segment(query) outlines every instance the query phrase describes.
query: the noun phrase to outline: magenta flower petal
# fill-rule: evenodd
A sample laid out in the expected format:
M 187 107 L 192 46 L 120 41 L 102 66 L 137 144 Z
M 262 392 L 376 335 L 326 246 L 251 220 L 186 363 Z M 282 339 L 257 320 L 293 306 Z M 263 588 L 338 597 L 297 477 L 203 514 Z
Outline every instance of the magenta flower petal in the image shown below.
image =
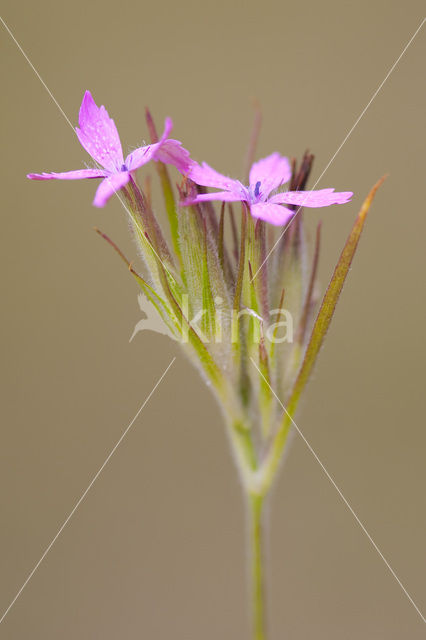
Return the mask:
M 174 165 L 183 173 L 186 173 L 192 163 L 189 152 L 183 148 L 180 142 L 176 140 L 168 138 L 173 126 L 172 120 L 166 117 L 164 131 L 159 141 L 156 143 L 139 148 L 134 151 L 127 156 L 125 164 L 127 170 L 133 171 L 152 160 Z
M 122 149 L 120 139 L 114 122 L 109 116 L 104 106 L 97 107 L 90 92 L 86 91 L 80 108 L 79 117 L 79 127 L 75 129 L 80 142 L 85 149 L 97 162 L 110 171 L 115 171 L 120 169 L 124 162 Z
M 293 191 L 277 194 L 269 200 L 274 203 L 283 203 L 296 206 L 317 207 L 322 207 L 334 204 L 343 204 L 348 202 L 354 194 L 351 192 L 334 192 L 334 189 L 322 189 L 324 190 L 306 191 Z
M 260 182 L 260 189 L 264 197 L 268 196 L 270 192 L 289 181 L 291 177 L 291 167 L 288 159 L 276 152 L 253 164 L 250 171 L 249 181 L 251 187 L 255 187 L 256 184 Z
M 162 144 L 166 144 L 163 142 L 159 142 L 157 143 L 138 148 L 127 156 L 125 164 L 126 168 L 130 171 L 134 171 L 154 159 L 159 150 Z
M 204 162 L 201 166 L 194 162 L 188 173 L 188 177 L 197 184 L 208 187 L 213 187 L 226 190 L 239 192 L 241 190 L 242 186 L 240 182 L 232 179 L 221 174 L 216 171 Z
M 220 191 L 212 193 L 198 194 L 197 196 L 186 198 L 180 205 L 185 206 L 192 204 L 200 202 L 209 201 L 213 201 L 217 200 L 230 202 L 241 201 L 241 195 L 237 193 L 233 193 L 228 191 Z
M 97 189 L 93 203 L 94 206 L 103 207 L 112 195 L 123 187 L 130 181 L 130 173 L 125 171 L 113 174 L 102 181 Z
M 168 138 L 173 128 L 173 123 L 171 118 L 166 116 L 164 130 L 162 135 L 159 141 L 160 143 L 164 143 Z
M 268 201 L 263 203 L 252 204 L 250 207 L 251 214 L 254 218 L 258 218 L 276 226 L 284 226 L 293 217 L 295 212 L 277 204 L 272 204 Z
M 178 140 L 170 139 L 165 141 L 154 154 L 154 160 L 157 160 L 166 164 L 170 164 L 174 166 L 184 175 L 188 174 L 193 163 L 188 152 Z
M 27 175 L 28 178 L 34 180 L 49 180 L 53 179 L 68 180 L 89 179 L 106 177 L 108 174 L 104 170 L 90 169 L 86 169 L 82 170 L 78 170 L 66 172 L 58 173 L 50 173 L 34 174 L 32 173 Z
M 165 128 L 159 142 L 138 148 L 129 154 L 126 159 L 125 165 L 128 171 L 134 171 L 152 160 L 159 149 L 166 141 L 172 129 L 173 125 L 171 118 L 166 118 L 165 123 Z
M 153 156 L 159 143 L 145 146 L 137 149 L 128 155 L 126 159 L 125 166 L 128 171 L 134 171 L 136 170 L 153 159 Z

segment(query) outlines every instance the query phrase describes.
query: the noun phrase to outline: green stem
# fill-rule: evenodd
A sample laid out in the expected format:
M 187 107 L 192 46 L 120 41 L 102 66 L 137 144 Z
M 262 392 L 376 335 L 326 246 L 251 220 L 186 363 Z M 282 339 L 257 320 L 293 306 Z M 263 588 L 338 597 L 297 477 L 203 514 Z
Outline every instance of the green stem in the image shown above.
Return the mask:
M 251 584 L 252 628 L 252 636 L 253 640 L 266 640 L 265 618 L 264 570 L 262 553 L 264 530 L 263 531 L 264 500 L 264 496 L 254 495 L 250 495 L 248 504 L 250 519 L 250 562 Z

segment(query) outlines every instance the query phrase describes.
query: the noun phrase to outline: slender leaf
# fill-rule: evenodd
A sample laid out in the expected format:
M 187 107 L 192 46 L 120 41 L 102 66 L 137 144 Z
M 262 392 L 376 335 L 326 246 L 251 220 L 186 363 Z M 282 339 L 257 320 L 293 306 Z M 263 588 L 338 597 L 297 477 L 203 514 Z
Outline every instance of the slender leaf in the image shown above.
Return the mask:
M 181 209 L 178 221 L 179 231 L 179 238 L 182 261 L 182 278 L 189 293 L 191 314 L 197 314 L 203 310 L 203 291 L 204 251 L 203 218 L 197 206 L 192 206 Z
M 201 320 L 202 332 L 211 338 L 214 336 L 216 327 L 215 316 L 216 312 L 214 299 L 212 291 L 212 286 L 209 273 L 208 246 L 208 239 L 206 222 L 204 218 L 203 223 L 204 238 L 203 257 L 202 286 L 202 291 L 203 307 L 204 313 Z

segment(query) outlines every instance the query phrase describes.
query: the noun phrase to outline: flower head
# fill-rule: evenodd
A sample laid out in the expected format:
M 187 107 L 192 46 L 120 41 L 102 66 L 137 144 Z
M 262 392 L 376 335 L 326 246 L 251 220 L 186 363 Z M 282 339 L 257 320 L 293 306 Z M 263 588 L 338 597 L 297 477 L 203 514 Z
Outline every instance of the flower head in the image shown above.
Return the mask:
M 303 216 L 297 217 L 288 234 L 266 227 L 265 221 L 277 226 L 286 225 L 296 215 L 298 206 L 318 207 L 349 202 L 352 192 L 335 193 L 333 189 L 305 191 L 314 156 L 306 152 L 300 164 L 274 153 L 254 163 L 249 172 L 249 186 L 222 175 L 207 165 L 193 162 L 180 142 L 168 138 L 172 127 L 171 119 L 166 119 L 164 132 L 160 140 L 150 113 L 146 113 L 152 144 L 137 149 L 124 158 L 117 130 L 104 107 L 96 105 L 90 93 L 86 92 L 80 110 L 77 135 L 82 145 L 97 163 L 97 168 L 61 173 L 28 175 L 32 180 L 102 178 L 93 203 L 102 207 L 112 194 L 122 188 L 132 231 L 142 259 L 143 276 L 139 274 L 114 242 L 97 229 L 124 261 L 145 297 L 143 312 L 149 303 L 152 307 L 138 327 L 157 330 L 158 322 L 162 323 L 161 331 L 177 340 L 213 390 L 222 409 L 238 469 L 256 518 L 260 515 L 262 502 L 276 476 L 300 397 L 311 374 L 352 262 L 369 208 L 380 181 L 373 189 L 363 205 L 343 250 L 315 320 L 316 284 L 320 250 L 320 224 L 317 228 L 314 250 L 310 254 Z M 156 161 L 168 222 L 167 234 L 154 213 L 150 183 L 142 191 L 133 177 L 134 171 L 151 160 Z M 178 188 L 182 204 L 201 203 L 193 208 L 176 207 L 176 197 L 166 164 L 173 164 L 191 183 Z M 242 201 L 244 205 L 238 224 L 231 210 L 228 230 L 223 206 L 219 215 L 208 201 Z M 194 184 L 219 190 L 214 193 L 202 193 L 194 188 Z M 288 192 L 281 187 L 290 180 Z
M 183 204 L 190 204 L 198 202 L 217 200 L 224 201 L 241 201 L 248 203 L 252 217 L 261 219 L 278 226 L 284 225 L 295 215 L 295 211 L 282 205 L 316 207 L 322 207 L 334 204 L 342 204 L 348 202 L 352 196 L 352 192 L 334 192 L 334 188 L 310 191 L 291 191 L 275 193 L 277 189 L 290 180 L 292 172 L 288 159 L 278 153 L 274 153 L 253 164 L 250 171 L 249 180 L 249 186 L 244 186 L 240 181 L 229 178 L 217 172 L 205 163 L 201 165 L 194 163 L 189 167 L 188 176 L 193 182 L 199 185 L 221 189 L 221 191 L 197 195 L 186 199 Z
M 173 126 L 172 119 L 166 118 L 164 132 L 160 140 L 156 143 L 138 148 L 128 155 L 124 161 L 122 146 L 116 126 L 104 106 L 97 106 L 90 92 L 86 91 L 84 95 L 79 114 L 79 125 L 76 129 L 77 136 L 82 146 L 102 168 L 96 169 L 85 169 L 60 173 L 28 174 L 28 178 L 35 180 L 45 180 L 58 179 L 69 180 L 103 178 L 96 192 L 93 204 L 98 207 L 104 206 L 110 197 L 129 182 L 132 172 L 152 160 L 174 165 L 184 174 L 188 169 L 190 162 L 188 150 L 184 149 L 179 141 L 168 138 Z

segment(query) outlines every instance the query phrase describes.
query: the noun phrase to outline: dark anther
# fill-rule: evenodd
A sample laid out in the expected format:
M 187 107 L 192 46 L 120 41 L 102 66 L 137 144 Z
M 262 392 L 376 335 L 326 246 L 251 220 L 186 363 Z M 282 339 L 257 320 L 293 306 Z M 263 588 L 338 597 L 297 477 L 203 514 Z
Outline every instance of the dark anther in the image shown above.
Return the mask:
M 257 197 L 259 197 L 260 193 L 260 189 L 261 183 L 262 182 L 258 181 L 255 186 L 254 196 Z

